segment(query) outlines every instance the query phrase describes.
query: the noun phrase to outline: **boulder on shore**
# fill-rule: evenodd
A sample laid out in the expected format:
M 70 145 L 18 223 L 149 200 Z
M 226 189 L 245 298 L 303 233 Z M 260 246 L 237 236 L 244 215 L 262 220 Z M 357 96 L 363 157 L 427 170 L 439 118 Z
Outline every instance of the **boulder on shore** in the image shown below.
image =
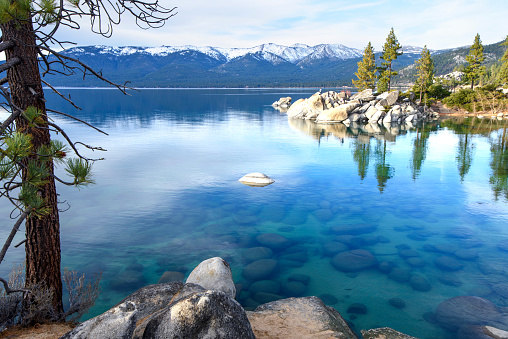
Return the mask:
M 334 309 L 325 305 L 318 297 L 303 297 L 301 298 L 291 298 L 275 301 L 258 306 L 253 312 L 246 312 L 251 324 L 255 335 L 257 339 L 314 338 L 333 338 L 358 339 L 338 312 Z
M 141 288 L 104 313 L 80 324 L 71 331 L 65 334 L 61 339 L 88 338 L 86 339 L 148 338 L 255 338 L 245 312 L 238 302 L 233 299 L 235 290 L 229 266 L 222 258 L 212 258 L 202 262 L 192 272 L 186 284 L 179 282 L 173 282 L 151 285 Z M 205 285 L 207 289 L 197 284 L 191 283 L 189 281 L 195 281 Z
M 190 274 L 185 283 L 191 283 L 199 285 L 208 290 L 215 290 L 224 292 L 230 297 L 234 299 L 236 295 L 236 289 L 233 280 L 230 266 L 226 261 L 219 257 L 214 257 L 201 262 Z
M 282 108 L 287 108 L 291 106 L 292 97 L 283 97 L 273 103 L 272 106 Z

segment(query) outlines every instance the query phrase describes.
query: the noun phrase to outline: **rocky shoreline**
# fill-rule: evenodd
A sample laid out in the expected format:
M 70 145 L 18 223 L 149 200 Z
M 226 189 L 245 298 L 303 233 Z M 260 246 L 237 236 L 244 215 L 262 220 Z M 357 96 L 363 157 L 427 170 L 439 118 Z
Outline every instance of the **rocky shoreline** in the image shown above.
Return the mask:
M 155 338 L 285 338 L 406 339 L 417 339 L 389 328 L 379 328 L 355 333 L 339 312 L 316 297 L 287 298 L 262 304 L 252 311 L 245 311 L 235 299 L 238 287 L 234 283 L 229 264 L 221 258 L 215 257 L 202 262 L 193 270 L 185 282 L 175 281 L 149 285 L 138 290 L 104 313 L 80 324 L 75 328 L 61 337 L 62 339 Z M 460 296 L 443 301 L 432 315 L 432 319 L 438 324 L 458 333 L 458 338 L 471 338 L 479 339 L 508 338 L 508 333 L 494 326 L 506 327 L 508 316 L 505 312 L 486 299 L 469 296 Z
M 409 97 L 401 97 L 398 90 L 376 94 L 370 89 L 368 89 L 350 96 L 345 92 L 339 92 L 330 91 L 322 93 L 318 92 L 306 99 L 300 99 L 291 104 L 291 97 L 282 98 L 271 105 L 287 114 L 288 118 L 313 120 L 318 123 L 342 123 L 349 126 L 351 123 L 368 124 L 381 124 L 385 125 L 398 124 L 406 124 L 411 125 L 419 122 L 438 118 L 440 114 L 431 109 L 417 104 L 414 93 L 410 93 Z

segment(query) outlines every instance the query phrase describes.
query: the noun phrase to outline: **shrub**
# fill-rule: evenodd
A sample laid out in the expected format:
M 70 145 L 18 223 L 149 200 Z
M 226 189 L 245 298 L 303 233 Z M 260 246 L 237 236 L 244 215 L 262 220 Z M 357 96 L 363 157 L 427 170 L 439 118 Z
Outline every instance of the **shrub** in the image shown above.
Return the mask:
M 20 292 L 6 293 L 5 289 L 1 288 L 0 299 L 0 331 L 12 326 L 17 325 L 26 326 L 45 322 L 49 319 L 53 321 L 61 321 L 66 320 L 75 322 L 93 306 L 100 292 L 100 287 L 101 273 L 97 274 L 93 279 L 87 281 L 84 275 L 78 276 L 77 272 L 65 269 L 63 279 L 66 284 L 69 294 L 69 310 L 63 314 L 53 314 L 52 300 L 53 290 L 40 285 L 29 286 L 25 287 L 24 265 L 18 265 L 13 268 L 9 275 L 8 285 L 11 290 L 20 289 L 28 290 L 25 296 Z
M 428 95 L 430 98 L 434 98 L 438 100 L 441 100 L 451 95 L 451 92 L 441 84 L 434 84 L 430 86 L 428 91 Z
M 457 108 L 462 108 L 471 111 L 472 107 L 471 103 L 475 100 L 475 90 L 469 89 L 460 89 L 459 91 L 452 94 L 443 100 L 443 103 L 450 107 Z

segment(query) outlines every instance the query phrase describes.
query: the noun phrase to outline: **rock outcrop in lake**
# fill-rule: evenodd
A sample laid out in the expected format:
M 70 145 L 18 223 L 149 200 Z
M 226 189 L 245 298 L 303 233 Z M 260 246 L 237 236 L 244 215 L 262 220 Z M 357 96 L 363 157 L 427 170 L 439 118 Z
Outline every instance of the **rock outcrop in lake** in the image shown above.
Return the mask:
M 388 124 L 412 124 L 422 121 L 438 117 L 439 115 L 431 110 L 415 104 L 413 95 L 409 98 L 400 98 L 400 92 L 397 90 L 376 95 L 371 89 L 367 89 L 350 97 L 344 92 L 339 93 L 332 91 L 322 93 L 318 92 L 313 95 L 309 98 L 298 100 L 291 105 L 287 111 L 288 118 L 313 120 L 319 123 L 336 123 L 341 122 L 347 125 L 351 123 Z M 280 98 L 286 103 L 288 98 Z

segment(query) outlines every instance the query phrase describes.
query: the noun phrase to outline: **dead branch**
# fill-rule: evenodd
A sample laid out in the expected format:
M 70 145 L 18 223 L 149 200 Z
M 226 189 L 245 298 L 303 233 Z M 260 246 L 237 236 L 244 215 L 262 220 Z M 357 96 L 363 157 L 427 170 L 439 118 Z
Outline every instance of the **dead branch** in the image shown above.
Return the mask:
M 47 82 L 45 80 L 41 79 L 42 82 L 51 89 L 52 89 L 54 93 L 55 93 L 68 102 L 74 107 L 77 109 L 81 110 L 82 109 L 73 102 L 73 101 L 66 97 L 57 90 L 51 85 Z
M 17 57 L 13 57 L 5 62 L 4 64 L 0 65 L 0 72 L 1 72 L 5 71 L 14 66 L 20 63 L 21 61 L 21 59 Z
M 22 292 L 24 296 L 24 297 L 31 292 L 27 289 L 11 289 L 9 286 L 7 281 L 2 278 L 0 278 L 0 282 L 2 282 L 4 286 L 4 289 L 7 295 L 8 294 L 19 292 Z
M 88 126 L 94 129 L 103 134 L 108 135 L 110 135 L 109 134 L 90 124 L 86 122 L 71 115 L 61 112 L 51 109 L 46 109 L 46 111 L 62 115 L 75 120 Z
M 21 224 L 26 218 L 29 214 L 30 210 L 30 208 L 26 208 L 14 225 L 2 249 L 0 253 L 0 263 L 2 262 L 8 249 L 10 246 L 14 237 L 18 230 Z

